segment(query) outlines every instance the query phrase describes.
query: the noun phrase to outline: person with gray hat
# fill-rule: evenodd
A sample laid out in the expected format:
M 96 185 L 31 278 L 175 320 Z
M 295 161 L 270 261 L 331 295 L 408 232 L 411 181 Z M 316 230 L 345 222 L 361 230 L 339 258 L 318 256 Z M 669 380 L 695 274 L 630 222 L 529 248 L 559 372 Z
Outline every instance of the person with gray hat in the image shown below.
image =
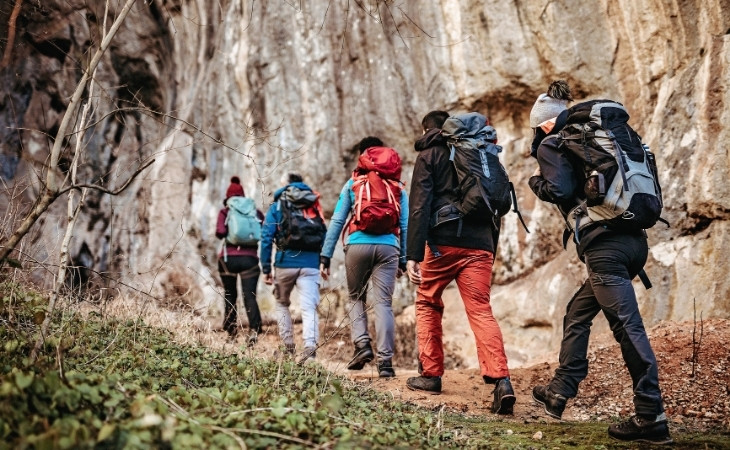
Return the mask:
M 643 229 L 629 230 L 599 220 L 584 227 L 576 226 L 564 233 L 564 243 L 572 235 L 580 259 L 586 264 L 589 276 L 567 305 L 563 323 L 563 335 L 559 356 L 559 365 L 550 383 L 533 387 L 533 399 L 544 407 L 546 414 L 557 419 L 561 418 L 568 400 L 577 396 L 579 383 L 588 375 L 587 351 L 592 322 L 599 312 L 603 312 L 618 343 L 633 383 L 633 397 L 636 414 L 627 421 L 609 426 L 608 435 L 620 440 L 667 444 L 672 443 L 659 387 L 657 362 L 644 327 L 631 280 L 640 274 L 648 256 L 646 233 Z M 573 100 L 567 82 L 560 80 L 551 83 L 546 93 L 540 94 L 530 113 L 530 125 L 534 132 L 531 153 L 538 163 L 538 167 L 529 180 L 529 186 L 539 199 L 557 205 L 568 224 L 568 215 L 577 206 L 586 201 L 586 161 L 565 148 L 565 142 L 559 132 L 570 123 L 577 123 L 596 111 L 592 107 L 607 100 L 584 101 L 568 109 L 568 102 Z M 628 115 L 620 104 L 610 102 L 619 107 L 605 113 L 604 125 L 622 115 L 622 120 L 628 120 Z M 630 129 L 632 140 L 640 144 L 640 138 Z M 616 136 L 616 146 L 622 151 L 629 151 L 620 147 Z

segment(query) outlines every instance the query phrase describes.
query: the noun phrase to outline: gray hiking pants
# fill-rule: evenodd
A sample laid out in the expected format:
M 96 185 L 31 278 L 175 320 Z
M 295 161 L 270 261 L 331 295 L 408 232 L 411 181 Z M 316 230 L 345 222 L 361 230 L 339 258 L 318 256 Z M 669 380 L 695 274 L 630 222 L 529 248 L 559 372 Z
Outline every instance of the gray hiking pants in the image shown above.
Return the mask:
M 320 301 L 319 288 L 319 270 L 315 268 L 275 268 L 274 295 L 276 299 L 276 311 L 279 335 L 285 345 L 294 345 L 291 314 L 289 309 L 291 292 L 296 285 L 299 294 L 301 308 L 303 343 L 305 348 L 312 348 L 317 346 L 319 335 L 319 321 L 317 307 Z
M 638 273 L 646 262 L 648 251 L 645 237 L 623 234 L 607 234 L 600 237 L 585 250 L 584 255 L 589 274 L 588 278 L 569 303 L 564 317 L 563 334 L 559 358 L 559 367 L 549 385 L 551 391 L 571 398 L 576 396 L 579 384 L 588 374 L 587 350 L 592 321 L 599 312 L 603 312 L 618 343 L 632 380 L 636 414 L 644 415 L 659 415 L 664 411 L 658 380 L 657 362 L 644 327 L 631 281 Z
M 375 323 L 377 362 L 391 361 L 394 351 L 395 325 L 392 307 L 392 298 L 394 290 L 398 266 L 399 250 L 394 246 L 382 244 L 354 244 L 345 247 L 345 258 L 346 276 L 349 294 L 349 298 L 346 308 L 351 325 L 351 340 L 357 346 L 370 341 L 367 316 L 366 301 L 373 310 Z M 368 280 L 372 287 L 371 292 L 367 292 Z

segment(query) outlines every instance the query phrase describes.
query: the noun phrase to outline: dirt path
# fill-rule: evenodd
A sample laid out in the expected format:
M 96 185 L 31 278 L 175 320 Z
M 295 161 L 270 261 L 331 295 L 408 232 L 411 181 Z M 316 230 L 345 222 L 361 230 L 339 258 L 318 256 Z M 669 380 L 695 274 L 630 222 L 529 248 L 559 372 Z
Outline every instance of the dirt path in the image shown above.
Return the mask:
M 659 363 L 660 380 L 668 416 L 674 427 L 685 427 L 692 430 L 721 429 L 730 432 L 730 319 L 712 319 L 696 324 L 689 322 L 665 322 L 649 329 L 649 335 Z M 534 385 L 547 383 L 555 368 L 556 361 L 546 362 L 527 368 L 512 369 L 511 376 L 517 399 L 513 417 L 496 416 L 488 410 L 492 400 L 492 387 L 484 384 L 477 369 L 447 370 L 443 378 L 443 391 L 441 395 L 432 395 L 406 389 L 406 378 L 417 375 L 416 367 L 401 367 L 395 362 L 396 378 L 380 379 L 372 362 L 360 371 L 348 371 L 345 367 L 353 349 L 342 333 L 324 345 L 318 352 L 317 361 L 328 369 L 391 395 L 397 399 L 415 404 L 434 411 L 442 408 L 482 417 L 486 420 L 514 420 L 524 422 L 550 420 L 531 399 L 531 390 Z M 591 341 L 589 352 L 590 373 L 581 385 L 579 395 L 569 403 L 562 419 L 570 421 L 607 420 L 617 416 L 626 417 L 633 414 L 632 394 L 629 374 L 625 367 L 617 344 L 609 336 Z M 252 356 L 275 357 L 278 344 L 275 327 L 269 327 L 257 346 L 250 352 Z

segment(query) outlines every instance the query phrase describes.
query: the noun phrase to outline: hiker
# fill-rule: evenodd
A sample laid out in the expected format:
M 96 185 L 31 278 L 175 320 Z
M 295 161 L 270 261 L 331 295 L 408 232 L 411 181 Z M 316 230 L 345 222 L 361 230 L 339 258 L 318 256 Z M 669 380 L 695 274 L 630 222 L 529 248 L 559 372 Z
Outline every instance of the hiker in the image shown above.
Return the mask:
M 274 192 L 274 201 L 268 210 L 264 221 L 261 242 L 261 264 L 265 283 L 274 286 L 275 306 L 279 332 L 286 354 L 292 356 L 295 352 L 291 314 L 289 309 L 292 290 L 296 286 L 299 296 L 301 307 L 303 346 L 298 363 L 303 363 L 316 358 L 316 352 L 319 339 L 319 320 L 317 308 L 320 301 L 319 288 L 319 254 L 326 232 L 326 228 L 319 201 L 319 195 L 303 182 L 301 175 L 294 173 L 287 174 L 286 185 Z M 275 242 L 276 251 L 273 263 L 275 270 L 272 274 L 272 246 Z
M 587 120 L 591 116 L 602 122 L 604 127 L 614 130 L 622 152 L 641 152 L 641 139 L 627 126 L 628 115 L 619 103 L 603 100 L 580 103 L 568 109 L 567 105 L 572 99 L 568 83 L 561 80 L 552 82 L 546 93 L 540 94 L 530 113 L 530 125 L 535 134 L 531 150 L 539 165 L 529 180 L 529 186 L 539 199 L 557 205 L 568 225 L 567 233 L 572 233 L 579 258 L 586 264 L 588 277 L 569 302 L 563 322 L 563 335 L 559 356 L 559 366 L 549 384 L 534 386 L 533 398 L 542 405 L 549 416 L 560 420 L 569 399 L 577 395 L 579 383 L 588 375 L 587 351 L 592 322 L 599 312 L 603 312 L 618 343 L 632 379 L 636 415 L 627 421 L 609 426 L 608 435 L 624 441 L 646 441 L 659 444 L 671 443 L 658 380 L 657 362 L 642 321 L 631 280 L 641 273 L 649 252 L 644 229 L 625 229 L 614 221 L 596 221 L 582 227 L 572 222 L 578 218 L 590 221 L 579 208 L 587 208 L 587 198 L 598 172 L 586 172 L 587 163 L 584 155 L 594 150 L 582 146 L 575 152 L 570 150 L 571 138 L 560 131 L 569 129 L 583 117 Z M 591 134 L 584 134 L 575 140 L 584 143 L 593 139 Z M 615 177 L 621 177 L 617 170 L 625 170 L 613 161 Z M 632 163 L 626 155 L 621 163 L 631 169 Z M 630 149 L 629 143 L 636 145 L 637 149 Z M 617 122 L 611 129 L 611 122 Z
M 216 228 L 216 237 L 224 240 L 218 259 L 218 268 L 224 288 L 225 305 L 224 310 L 223 330 L 228 333 L 229 340 L 235 341 L 238 332 L 237 315 L 237 279 L 240 278 L 243 301 L 249 324 L 248 345 L 253 345 L 257 342 L 257 338 L 262 329 L 262 322 L 256 296 L 256 290 L 260 273 L 259 264 L 257 253 L 263 213 L 255 208 L 254 200 L 246 197 L 238 176 L 233 176 L 227 189 L 224 201 L 224 207 L 219 211 Z M 242 220 L 249 221 L 253 230 L 243 232 L 247 234 L 258 234 L 248 239 L 237 241 L 235 236 L 229 233 L 234 225 L 229 226 L 229 220 L 239 217 L 239 209 L 244 209 Z M 238 208 L 239 203 L 245 206 Z
M 407 388 L 437 394 L 441 392 L 444 364 L 442 318 L 444 307 L 442 296 L 444 290 L 451 281 L 456 281 L 476 343 L 481 375 L 485 383 L 494 386 L 492 412 L 500 414 L 512 414 L 516 398 L 511 384 L 501 331 L 490 306 L 490 293 L 494 255 L 499 233 L 499 222 L 487 214 L 458 215 L 458 220 L 447 220 L 435 226 L 440 212 L 451 208 L 457 199 L 459 182 L 456 168 L 450 159 L 451 151 L 441 129 L 449 117 L 448 112 L 435 110 L 425 115 L 422 121 L 423 135 L 415 143 L 415 149 L 418 153 L 410 186 L 410 210 L 408 240 L 407 273 L 411 282 L 417 285 L 416 312 L 416 324 L 419 358 L 419 376 L 407 379 Z M 472 115 L 478 122 L 474 133 L 487 127 L 492 143 L 496 143 L 496 131 L 487 126 L 485 116 Z
M 342 232 L 344 246 L 346 277 L 349 297 L 346 308 L 351 327 L 351 339 L 355 347 L 353 357 L 346 367 L 350 370 L 360 370 L 369 362 L 376 358 L 379 377 L 395 377 L 392 361 L 394 352 L 395 322 L 392 307 L 392 300 L 396 279 L 401 276 L 405 267 L 405 236 L 407 231 L 408 199 L 400 181 L 401 165 L 400 156 L 394 150 L 385 146 L 378 137 L 369 136 L 361 140 L 357 145 L 360 155 L 352 177 L 344 184 L 334 210 L 320 258 L 320 270 L 323 278 L 327 279 L 330 274 L 330 263 L 338 238 Z M 366 301 L 374 311 L 377 355 L 374 354 L 368 329 Z M 365 297 L 368 281 L 373 285 L 369 300 Z

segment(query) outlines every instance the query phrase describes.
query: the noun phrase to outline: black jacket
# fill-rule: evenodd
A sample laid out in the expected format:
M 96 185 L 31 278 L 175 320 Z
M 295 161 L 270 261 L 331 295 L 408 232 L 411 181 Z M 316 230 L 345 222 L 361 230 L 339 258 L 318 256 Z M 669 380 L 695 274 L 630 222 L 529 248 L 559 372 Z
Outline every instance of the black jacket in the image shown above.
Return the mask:
M 563 216 L 567 221 L 567 215 L 573 207 L 577 206 L 579 202 L 585 200 L 584 186 L 586 179 L 582 163 L 561 148 L 558 133 L 565 127 L 570 110 L 566 110 L 558 116 L 555 126 L 551 132 L 546 135 L 539 130 L 532 144 L 532 156 L 536 158 L 542 174 L 529 178 L 529 186 L 538 198 L 543 201 L 556 204 Z M 597 224 L 581 229 L 577 249 L 578 255 L 582 257 L 583 253 L 593 240 L 606 233 L 612 233 L 616 232 L 600 224 Z M 562 240 L 565 245 L 569 236 L 567 228 Z M 640 231 L 634 234 L 642 234 Z
M 432 246 L 444 245 L 465 248 L 494 251 L 498 233 L 491 224 L 464 218 L 462 224 L 461 237 L 457 236 L 458 221 L 446 222 L 435 228 L 430 228 L 431 216 L 438 208 L 456 199 L 458 182 L 453 164 L 449 159 L 450 153 L 439 129 L 432 129 L 416 141 L 414 147 L 418 153 L 410 185 L 409 206 L 409 216 L 407 240 L 407 259 L 421 262 L 424 258 L 426 242 Z

